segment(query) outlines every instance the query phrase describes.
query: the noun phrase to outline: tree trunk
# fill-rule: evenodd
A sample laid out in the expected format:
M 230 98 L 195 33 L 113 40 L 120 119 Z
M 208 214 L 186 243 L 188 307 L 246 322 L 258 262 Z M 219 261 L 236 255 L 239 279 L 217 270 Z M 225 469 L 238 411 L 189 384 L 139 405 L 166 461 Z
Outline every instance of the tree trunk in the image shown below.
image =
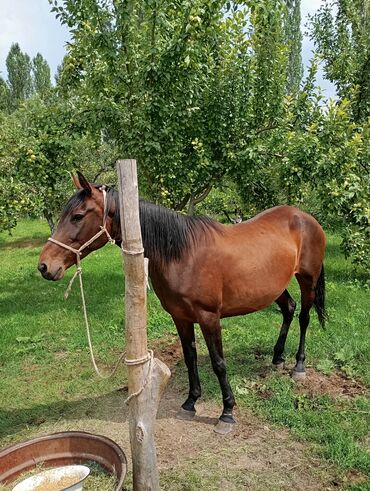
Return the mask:
M 44 209 L 43 212 L 43 214 L 49 226 L 51 232 L 51 236 L 53 233 L 55 228 L 55 224 L 52 213 L 51 214 L 49 210 Z

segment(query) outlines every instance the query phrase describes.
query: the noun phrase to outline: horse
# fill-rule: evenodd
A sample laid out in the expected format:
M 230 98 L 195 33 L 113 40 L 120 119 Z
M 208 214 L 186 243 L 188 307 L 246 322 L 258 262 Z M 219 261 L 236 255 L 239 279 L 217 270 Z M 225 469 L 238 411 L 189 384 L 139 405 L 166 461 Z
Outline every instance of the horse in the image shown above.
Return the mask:
M 189 381 L 189 394 L 179 411 L 179 418 L 192 419 L 196 412 L 195 404 L 201 395 L 201 387 L 198 373 L 194 323 L 199 324 L 208 349 L 213 369 L 218 379 L 223 399 L 223 410 L 215 430 L 221 433 L 229 432 L 235 422 L 233 414 L 235 399 L 228 379 L 222 343 L 220 319 L 227 317 L 242 315 L 262 310 L 276 302 L 282 312 L 283 322 L 273 352 L 272 365 L 280 369 L 284 363 L 284 346 L 297 304 L 286 290 L 292 277 L 296 276 L 301 292 L 301 310 L 299 315 L 300 337 L 293 378 L 305 377 L 305 337 L 310 318 L 310 310 L 313 305 L 323 327 L 325 319 L 325 280 L 323 263 L 326 241 L 322 227 L 312 216 L 292 206 L 282 205 L 265 210 L 249 220 L 231 225 L 224 225 L 210 218 L 184 215 L 140 199 L 139 210 L 144 253 L 149 260 L 149 274 L 153 288 L 163 307 L 172 317 L 180 338 Z M 56 281 L 62 278 L 66 269 L 76 263 L 76 251 L 80 248 L 81 259 L 103 246 L 110 240 L 121 246 L 121 233 L 118 194 L 113 188 L 92 184 L 79 172 L 73 178 L 77 190 L 64 207 L 56 229 L 41 251 L 38 268 L 44 279 Z

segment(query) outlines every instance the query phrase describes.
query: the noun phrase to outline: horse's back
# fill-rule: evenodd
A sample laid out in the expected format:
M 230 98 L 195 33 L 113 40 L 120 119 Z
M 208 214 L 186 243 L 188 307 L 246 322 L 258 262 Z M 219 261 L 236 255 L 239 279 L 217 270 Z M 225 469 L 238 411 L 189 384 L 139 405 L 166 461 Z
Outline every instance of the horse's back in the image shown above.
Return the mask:
M 178 317 L 192 318 L 193 322 L 199 322 L 197 316 L 200 311 L 208 311 L 216 313 L 222 317 L 245 314 L 263 309 L 275 301 L 287 287 L 293 275 L 299 271 L 302 252 L 313 247 L 304 245 L 311 235 L 320 237 L 320 226 L 313 217 L 296 208 L 288 206 L 279 206 L 265 211 L 242 223 L 209 230 L 208 236 L 198 243 L 184 260 L 171 265 L 168 272 L 166 284 L 166 310 Z
M 242 223 L 224 227 L 223 233 L 214 235 L 214 243 L 210 244 L 206 256 L 199 255 L 195 269 L 199 274 L 199 291 L 220 291 L 221 316 L 239 315 L 261 310 L 275 301 L 287 287 L 294 274 L 299 273 L 309 251 L 316 250 L 324 235 L 320 225 L 312 216 L 294 207 L 288 206 L 278 206 L 265 211 Z M 317 256 L 317 264 L 322 262 L 323 254 L 314 252 Z M 207 279 L 211 274 L 212 280 Z

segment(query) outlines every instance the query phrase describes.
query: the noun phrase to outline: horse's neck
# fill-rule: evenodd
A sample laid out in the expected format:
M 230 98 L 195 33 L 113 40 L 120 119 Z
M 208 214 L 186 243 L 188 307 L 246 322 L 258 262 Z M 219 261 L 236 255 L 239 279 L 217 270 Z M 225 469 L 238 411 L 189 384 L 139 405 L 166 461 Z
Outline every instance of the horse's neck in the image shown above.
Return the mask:
M 145 257 L 149 258 L 149 272 L 155 274 L 160 273 L 162 269 L 162 263 L 156 257 L 152 252 L 152 248 L 148 245 L 146 238 L 149 236 L 146 232 L 145 225 L 141 219 L 140 223 L 142 239 Z M 115 209 L 113 214 L 112 227 L 112 232 L 111 234 L 114 239 L 117 246 L 121 248 L 122 244 L 122 232 L 120 220 L 120 214 L 116 212 L 118 204 L 118 195 L 117 193 L 115 204 Z M 141 210 L 141 214 L 145 214 L 145 211 Z M 154 230 L 154 232 L 158 233 L 158 230 Z

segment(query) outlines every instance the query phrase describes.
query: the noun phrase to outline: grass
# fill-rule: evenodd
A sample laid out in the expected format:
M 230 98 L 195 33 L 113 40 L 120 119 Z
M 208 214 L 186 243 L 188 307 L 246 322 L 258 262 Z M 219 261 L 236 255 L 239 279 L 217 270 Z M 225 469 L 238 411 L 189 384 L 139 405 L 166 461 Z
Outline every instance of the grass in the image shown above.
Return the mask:
M 346 478 L 352 473 L 361 475 L 360 481 L 370 474 L 369 438 L 370 410 L 368 391 L 370 384 L 370 344 L 369 329 L 370 291 L 356 281 L 351 264 L 343 259 L 337 235 L 329 235 L 326 269 L 329 322 L 325 331 L 319 327 L 316 315 L 312 314 L 307 339 L 307 365 L 328 376 L 337 373 L 362 385 L 363 391 L 350 397 L 338 397 L 324 393 L 300 392 L 290 378 L 267 370 L 282 317 L 275 306 L 253 315 L 225 320 L 223 334 L 229 377 L 241 411 L 250 410 L 259 417 L 277 426 L 288 427 L 295 439 L 311 442 L 316 452 L 331 465 L 337 466 L 344 488 L 369 490 L 369 482 L 354 482 Z M 65 280 L 55 283 L 42 280 L 36 269 L 39 252 L 48 235 L 47 225 L 40 221 L 24 220 L 11 235 L 0 233 L 0 333 L 0 447 L 30 437 L 45 420 L 57 421 L 82 411 L 88 412 L 89 402 L 102 398 L 125 383 L 125 371 L 121 368 L 117 377 L 102 381 L 93 376 L 82 318 L 77 282 L 67 302 L 62 297 L 72 271 L 68 271 Z M 89 257 L 83 263 L 87 302 L 97 357 L 101 366 L 111 366 L 117 358 L 123 346 L 123 282 L 120 249 L 107 246 Z M 148 332 L 150 341 L 160 337 L 164 344 L 176 334 L 171 318 L 165 313 L 151 290 L 149 296 Z M 205 399 L 214 399 L 221 406 L 220 391 L 198 332 L 200 359 L 200 374 Z M 181 470 L 187 475 L 188 489 L 217 489 L 211 483 L 215 476 L 207 476 L 201 464 L 189 470 Z M 295 318 L 288 338 L 286 350 L 287 362 L 292 364 L 298 344 L 298 322 Z M 173 470 L 163 474 L 163 485 L 169 490 L 181 489 L 182 475 Z M 187 387 L 187 374 L 183 371 L 177 374 L 179 386 Z M 294 299 L 299 299 L 297 286 L 294 281 L 289 289 Z M 174 487 L 166 487 L 170 481 Z

